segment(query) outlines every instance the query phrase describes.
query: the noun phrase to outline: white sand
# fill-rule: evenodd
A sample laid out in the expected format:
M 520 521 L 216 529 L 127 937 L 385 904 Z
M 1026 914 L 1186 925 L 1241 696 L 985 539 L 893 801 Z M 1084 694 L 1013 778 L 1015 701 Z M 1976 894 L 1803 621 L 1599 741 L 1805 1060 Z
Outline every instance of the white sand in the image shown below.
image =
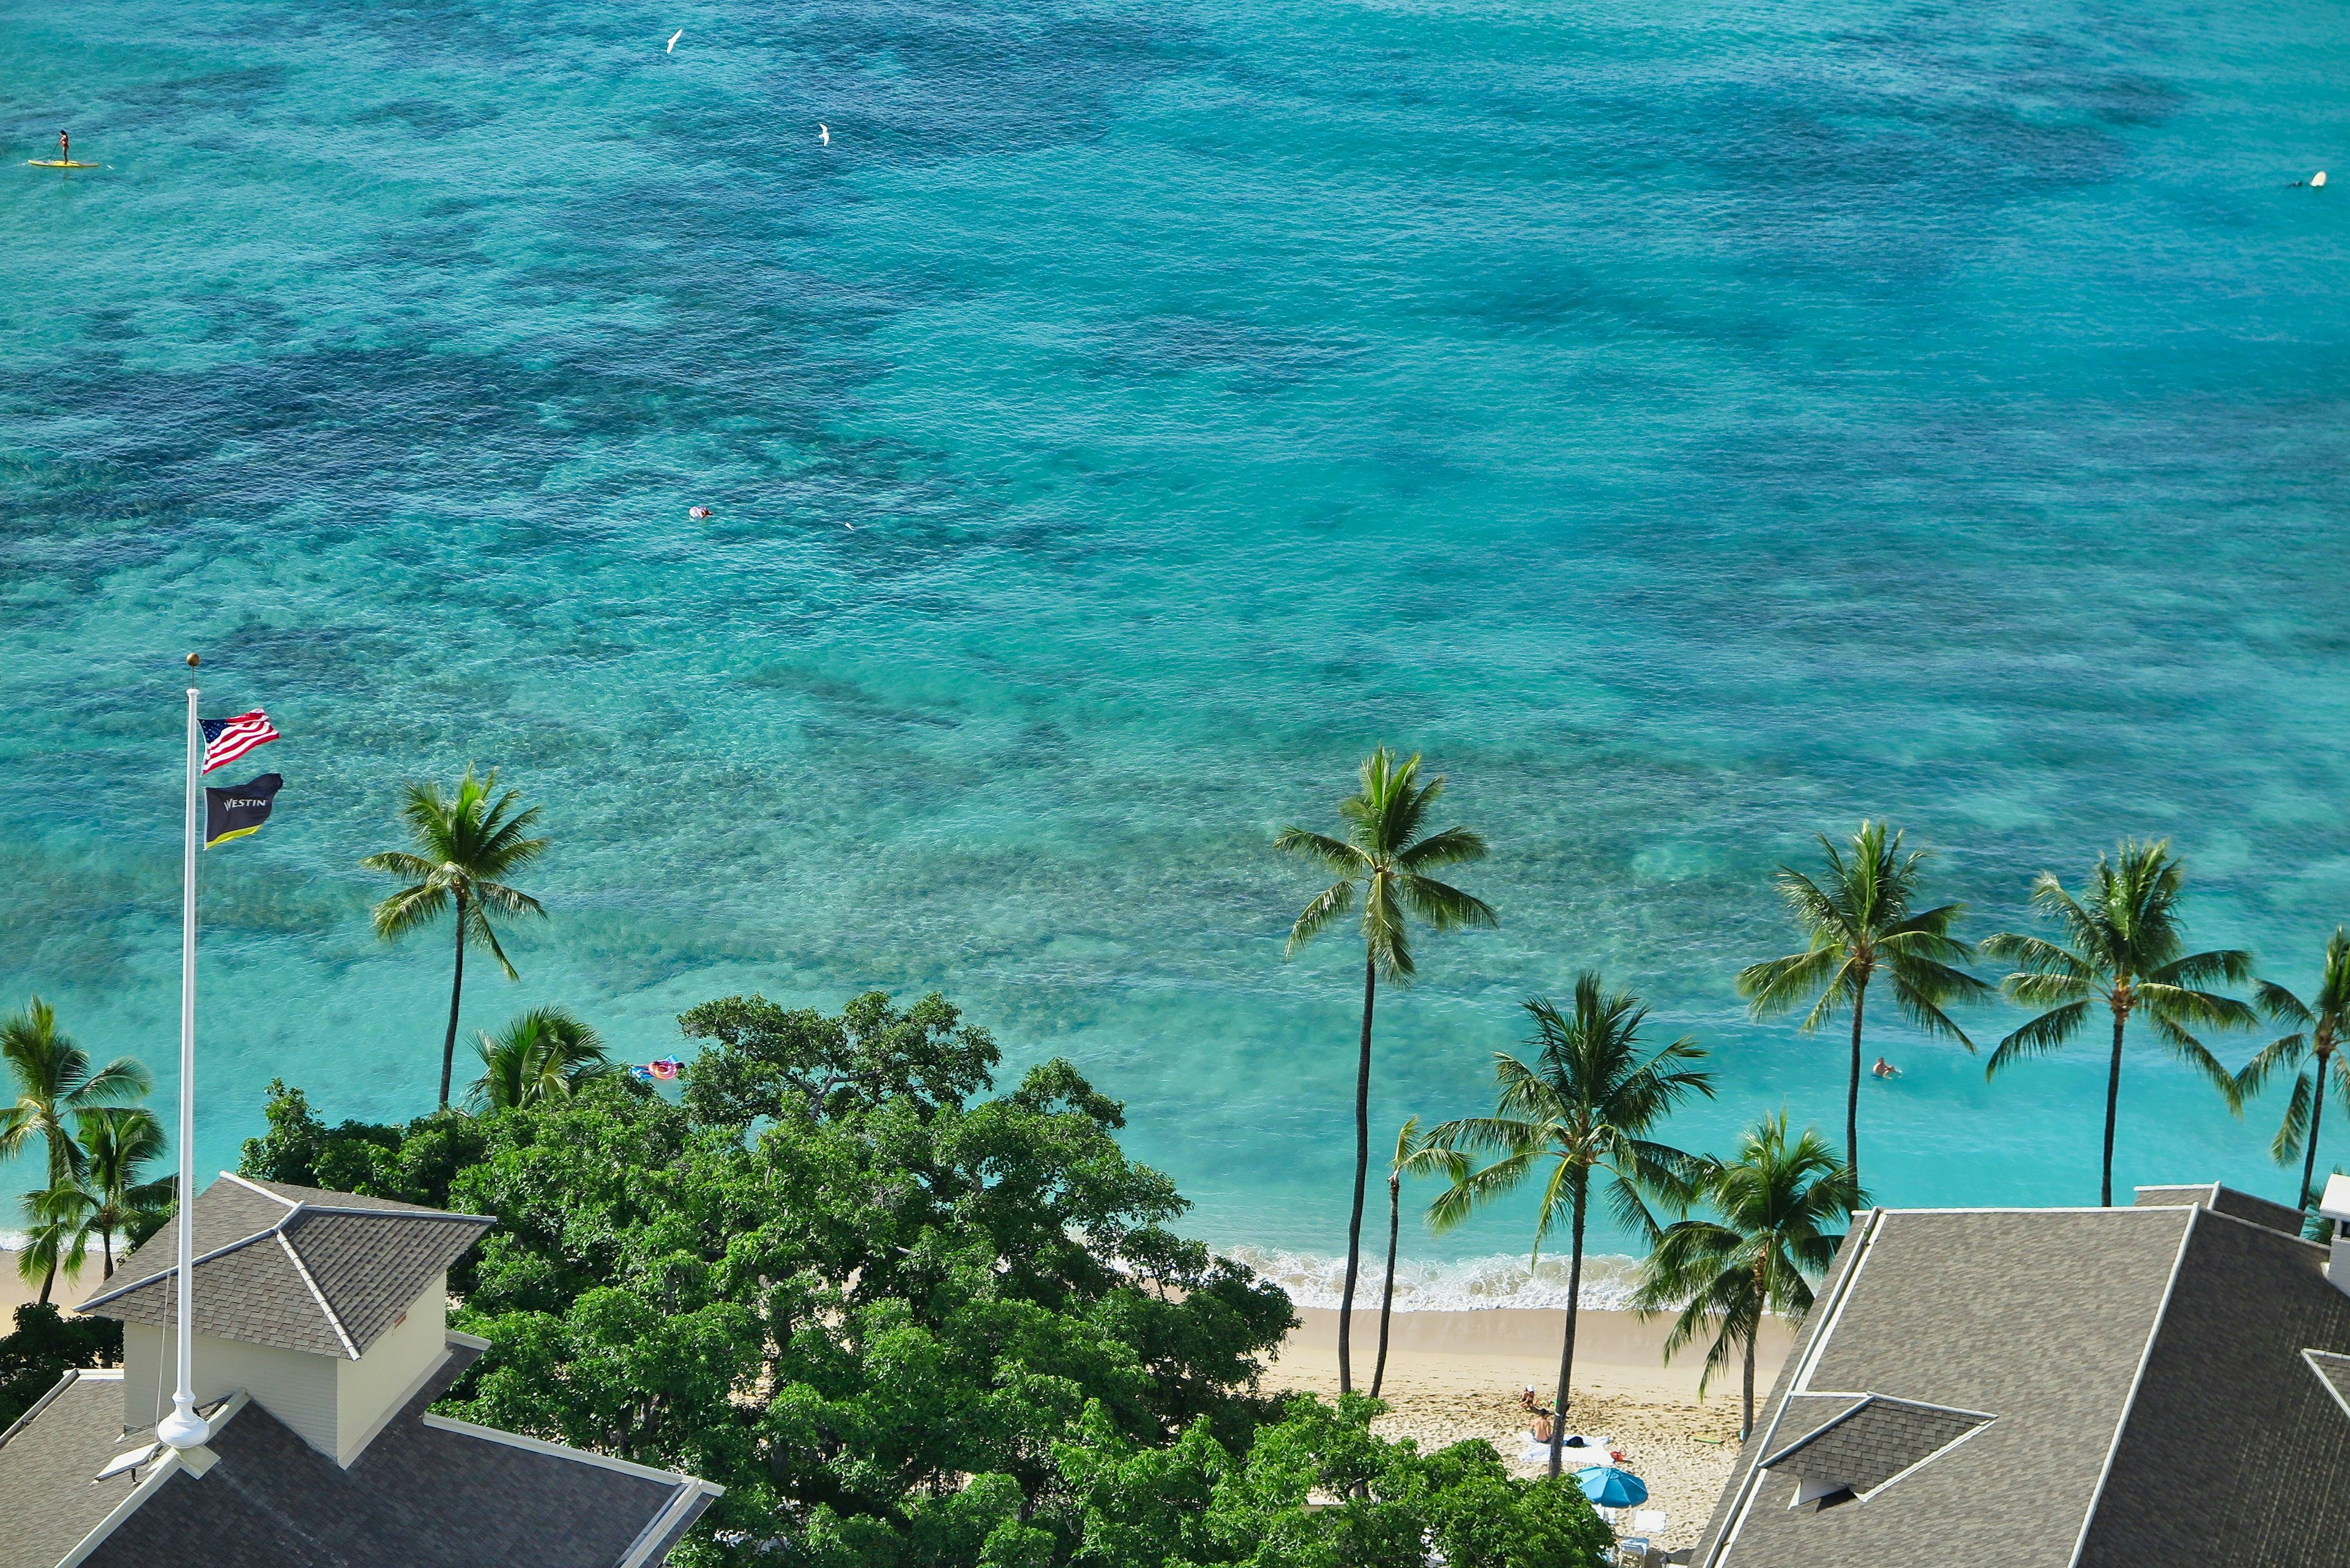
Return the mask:
M 1686 1350 L 1669 1367 L 1661 1354 L 1669 1319 L 1645 1321 L 1629 1313 L 1586 1311 L 1579 1314 L 1577 1355 L 1567 1429 L 1607 1438 L 1627 1456 L 1623 1465 L 1650 1487 L 1648 1508 L 1666 1511 L 1669 1524 L 1654 1538 L 1668 1549 L 1693 1544 L 1734 1464 L 1739 1415 L 1737 1378 L 1716 1382 L 1703 1399 L 1696 1394 L 1703 1348 Z M 1543 1465 L 1518 1463 L 1527 1423 L 1518 1399 L 1530 1382 L 1546 1405 L 1555 1392 L 1563 1314 L 1498 1309 L 1488 1311 L 1397 1314 L 1381 1397 L 1392 1407 L 1375 1429 L 1390 1438 L 1411 1437 L 1426 1449 L 1475 1438 L 1491 1442 L 1518 1474 L 1542 1474 Z M 1303 1325 L 1290 1336 L 1267 1377 L 1268 1386 L 1328 1395 L 1336 1392 L 1336 1311 L 1300 1309 Z M 1376 1312 L 1357 1314 L 1352 1351 L 1357 1386 L 1367 1391 L 1377 1349 Z M 1791 1337 L 1785 1324 L 1773 1322 L 1764 1336 L 1756 1363 L 1758 1400 L 1778 1371 Z

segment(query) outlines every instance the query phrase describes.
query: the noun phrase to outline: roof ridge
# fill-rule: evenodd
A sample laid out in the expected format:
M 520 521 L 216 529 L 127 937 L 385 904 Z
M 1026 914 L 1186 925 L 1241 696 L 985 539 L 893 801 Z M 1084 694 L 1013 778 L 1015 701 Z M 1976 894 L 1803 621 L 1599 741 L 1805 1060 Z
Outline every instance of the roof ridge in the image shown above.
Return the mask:
M 2078 1568 L 2095 1521 L 2127 1427 L 2167 1317 L 2200 1216 L 2219 1212 L 2203 1205 L 2189 1206 L 2162 1295 L 2152 1318 L 2094 1487 L 2073 1550 L 2066 1561 L 2066 1568 Z M 2118 1210 L 2115 1212 L 2131 1212 L 2135 1210 Z
M 218 1173 L 220 1177 L 263 1196 L 297 1210 L 301 1207 L 301 1200 L 287 1198 L 262 1183 L 244 1177 L 238 1173 L 224 1169 Z
M 179 1265 L 175 1260 L 156 1272 L 86 1299 L 77 1308 L 77 1312 L 86 1312 L 88 1308 L 119 1299 L 149 1285 L 174 1278 L 178 1274 Z M 192 1269 L 281 1233 L 283 1220 L 195 1256 L 190 1260 Z
M 292 1241 L 281 1228 L 276 1233 L 279 1244 L 352 1360 L 359 1360 L 360 1354 L 339 1314 L 325 1295 Z

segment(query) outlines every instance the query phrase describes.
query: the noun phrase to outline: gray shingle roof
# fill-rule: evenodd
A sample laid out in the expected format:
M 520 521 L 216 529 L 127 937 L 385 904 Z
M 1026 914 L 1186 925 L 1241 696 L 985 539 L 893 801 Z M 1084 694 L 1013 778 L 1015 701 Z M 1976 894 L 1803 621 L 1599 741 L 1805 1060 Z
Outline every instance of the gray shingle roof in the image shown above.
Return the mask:
M 195 1203 L 193 1319 L 199 1334 L 356 1360 L 490 1225 L 492 1220 L 370 1198 L 224 1175 Z M 174 1310 L 177 1233 L 168 1226 L 138 1249 L 80 1307 L 81 1311 L 146 1324 L 167 1325 Z
M 1834 1413 L 1812 1430 L 1759 1462 L 1764 1469 L 1784 1469 L 1817 1488 L 1845 1487 L 1856 1493 L 1868 1493 L 1929 1459 L 1993 1419 L 1990 1415 L 1871 1395 L 1860 1396 L 1804 1396 L 1789 1403 L 1835 1407 Z
M 721 1489 L 687 1477 L 428 1417 L 425 1411 L 477 1353 L 452 1336 L 451 1360 L 392 1419 L 347 1471 L 321 1455 L 255 1403 L 230 1406 L 207 1442 L 218 1459 L 201 1479 L 166 1461 L 138 1472 L 153 1490 L 85 1559 L 91 1568 L 151 1568 L 156 1563 L 189 1561 L 222 1568 L 625 1568 L 658 1564 Z M 95 1471 L 120 1449 L 151 1438 L 151 1431 L 122 1437 L 120 1380 L 92 1380 L 87 1390 L 70 1382 L 47 1407 L 0 1440 L 0 1497 L 6 1500 L 6 1528 L 0 1528 L 0 1568 L 52 1568 L 134 1490 L 129 1474 L 92 1485 Z
M 1884 1563 L 1988 1564 L 2350 1564 L 2350 1422 L 2304 1349 L 2350 1355 L 2350 1298 L 2324 1278 L 2324 1251 L 2207 1188 L 2176 1189 L 2183 1204 L 2116 1210 L 1875 1211 L 1856 1219 L 1693 1558 L 1714 1568 L 1881 1568 Z M 1827 1451 L 1820 1469 L 1877 1469 L 1943 1432 L 1964 1438 L 1876 1495 L 1827 1509 L 1793 1508 L 1808 1452 Z M 1870 1416 L 1898 1402 L 1995 1417 L 1960 1432 L 1960 1422 Z M 1833 1449 L 1840 1430 L 1866 1436 L 1848 1455 Z
M 0 1568 L 51 1568 L 133 1490 L 137 1479 L 128 1471 L 101 1480 L 93 1479 L 110 1459 L 133 1446 L 123 1441 L 121 1374 L 71 1372 L 0 1440 L 0 1509 L 7 1522 L 0 1531 Z M 36 1438 L 24 1436 L 37 1428 Z
M 2342 1407 L 2345 1417 L 2350 1417 L 2350 1355 L 2304 1349 L 2303 1360 Z

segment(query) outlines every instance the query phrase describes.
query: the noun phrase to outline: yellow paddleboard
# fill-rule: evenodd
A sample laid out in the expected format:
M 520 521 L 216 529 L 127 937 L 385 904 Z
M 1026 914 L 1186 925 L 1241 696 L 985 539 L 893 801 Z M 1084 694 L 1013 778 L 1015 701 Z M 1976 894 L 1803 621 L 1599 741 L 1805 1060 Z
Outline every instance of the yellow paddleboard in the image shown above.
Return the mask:
M 74 169 L 96 169 L 103 166 L 96 163 L 62 161 L 49 161 L 35 160 L 27 161 L 27 166 L 44 168 Z

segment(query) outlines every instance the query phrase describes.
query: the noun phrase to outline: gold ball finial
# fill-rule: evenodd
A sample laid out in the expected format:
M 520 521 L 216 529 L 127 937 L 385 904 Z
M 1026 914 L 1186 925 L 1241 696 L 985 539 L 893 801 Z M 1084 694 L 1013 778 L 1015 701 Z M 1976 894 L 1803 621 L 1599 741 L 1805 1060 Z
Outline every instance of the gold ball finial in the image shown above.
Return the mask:
M 200 664 L 200 655 L 191 652 L 186 657 L 186 664 L 191 668 L 197 668 Z

